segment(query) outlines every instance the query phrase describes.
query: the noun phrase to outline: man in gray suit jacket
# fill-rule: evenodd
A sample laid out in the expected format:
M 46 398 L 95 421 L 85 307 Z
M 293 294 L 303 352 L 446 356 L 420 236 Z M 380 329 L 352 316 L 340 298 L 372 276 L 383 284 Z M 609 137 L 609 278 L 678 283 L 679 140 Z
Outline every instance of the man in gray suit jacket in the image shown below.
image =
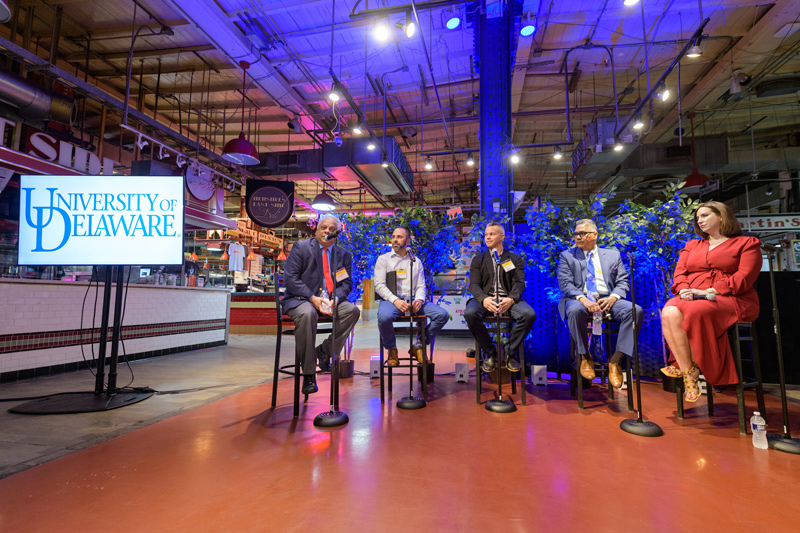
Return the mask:
M 633 347 L 633 304 L 624 299 L 629 289 L 629 276 L 621 260 L 620 254 L 617 250 L 598 248 L 596 244 L 598 233 L 595 223 L 587 218 L 577 222 L 574 234 L 575 247 L 561 253 L 558 269 L 558 281 L 562 296 L 558 306 L 560 318 L 567 321 L 571 335 L 582 358 L 580 372 L 583 377 L 590 380 L 595 378 L 594 367 L 587 348 L 587 323 L 593 313 L 600 311 L 620 321 L 617 349 L 609 360 L 609 381 L 615 388 L 621 388 L 623 380 L 619 364 L 623 355 L 631 355 Z M 637 329 L 641 328 L 643 311 L 636 305 Z
M 295 324 L 295 354 L 301 361 L 304 378 L 302 393 L 307 394 L 318 392 L 315 377 L 317 359 L 322 371 L 329 371 L 331 354 L 340 352 L 346 339 L 360 317 L 360 309 L 346 299 L 352 288 L 352 257 L 349 251 L 334 244 L 334 240 L 327 237 L 339 229 L 340 225 L 338 218 L 328 215 L 320 218 L 315 233 L 315 238 L 299 241 L 293 246 L 284 266 L 285 292 L 281 302 L 282 311 L 291 317 Z M 332 343 L 331 335 L 321 344 L 315 347 L 318 318 L 322 315 L 331 316 L 334 297 L 339 300 L 335 336 Z M 335 247 L 335 264 L 331 253 Z

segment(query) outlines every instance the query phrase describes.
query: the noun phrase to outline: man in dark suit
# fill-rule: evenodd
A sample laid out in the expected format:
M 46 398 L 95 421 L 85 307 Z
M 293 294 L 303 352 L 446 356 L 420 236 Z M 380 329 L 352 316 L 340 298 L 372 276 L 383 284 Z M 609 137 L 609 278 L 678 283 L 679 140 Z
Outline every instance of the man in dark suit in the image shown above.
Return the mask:
M 577 246 L 561 253 L 557 275 L 562 297 L 558 305 L 560 317 L 568 322 L 570 333 L 582 358 L 580 372 L 583 377 L 590 380 L 595 378 L 594 365 L 588 352 L 587 327 L 589 318 L 596 312 L 608 313 L 614 319 L 620 321 L 617 349 L 609 360 L 609 382 L 616 388 L 622 387 L 623 379 L 619 363 L 623 355 L 631 355 L 633 347 L 633 304 L 624 299 L 629 289 L 629 276 L 621 260 L 620 254 L 617 250 L 598 248 L 596 244 L 598 233 L 595 223 L 588 219 L 577 221 L 573 237 Z M 637 328 L 641 328 L 643 311 L 636 305 Z
M 469 290 L 473 297 L 468 301 L 464 314 L 468 326 L 485 356 L 481 367 L 486 372 L 490 372 L 495 368 L 497 355 L 495 346 L 484 323 L 484 319 L 497 313 L 503 314 L 507 312 L 515 321 L 511 331 L 509 341 L 505 348 L 507 368 L 511 371 L 519 371 L 521 365 L 513 356 L 531 329 L 536 317 L 535 311 L 521 297 L 525 287 L 524 262 L 520 256 L 504 249 L 503 244 L 505 233 L 504 227 L 496 223 L 489 223 L 485 230 L 485 242 L 488 249 L 474 257 L 471 263 Z M 498 267 L 495 257 L 499 259 L 499 278 L 495 292 L 495 278 Z
M 352 287 L 352 258 L 350 252 L 328 240 L 328 236 L 339 229 L 340 223 L 337 218 L 329 215 L 319 219 L 314 238 L 298 241 L 292 248 L 284 266 L 285 292 L 281 302 L 282 310 L 291 317 L 295 324 L 295 345 L 296 355 L 301 361 L 304 378 L 302 392 L 308 394 L 318 392 L 315 377 L 317 360 L 322 371 L 330 370 L 330 358 L 333 353 L 340 353 L 345 341 L 360 317 L 360 310 L 347 299 Z M 315 346 L 318 319 L 320 315 L 332 315 L 333 300 L 339 300 L 335 340 L 329 336 L 319 346 Z M 335 247 L 335 266 L 331 252 Z

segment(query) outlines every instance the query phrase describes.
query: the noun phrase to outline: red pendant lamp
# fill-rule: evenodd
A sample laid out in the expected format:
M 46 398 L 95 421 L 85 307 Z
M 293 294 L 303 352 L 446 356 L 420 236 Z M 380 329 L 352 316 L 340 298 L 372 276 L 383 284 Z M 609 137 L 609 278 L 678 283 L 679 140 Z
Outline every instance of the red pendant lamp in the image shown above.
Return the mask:
M 696 115 L 695 113 L 689 113 L 686 117 L 690 119 L 692 139 L 693 172 L 685 178 L 685 185 L 682 190 L 688 194 L 699 193 L 700 187 L 709 180 L 708 176 L 700 173 L 697 168 L 696 159 L 696 151 L 694 134 L 693 119 Z
M 277 257 L 276 260 L 281 261 L 285 261 L 287 258 L 283 250 L 282 249 L 280 253 Z
M 246 258 L 248 260 L 256 260 L 257 258 L 256 254 L 254 253 L 252 248 L 251 248 L 249 253 Z
M 229 260 L 229 255 L 226 249 L 221 256 L 221 260 L 225 261 Z
M 246 71 L 250 65 L 247 61 L 242 60 L 239 64 L 243 70 L 242 105 L 241 111 L 242 113 L 242 129 L 238 138 L 235 138 L 226 143 L 222 156 L 226 160 L 239 165 L 252 165 L 258 163 L 259 159 L 257 149 L 246 139 L 244 131 L 244 114 L 246 83 Z

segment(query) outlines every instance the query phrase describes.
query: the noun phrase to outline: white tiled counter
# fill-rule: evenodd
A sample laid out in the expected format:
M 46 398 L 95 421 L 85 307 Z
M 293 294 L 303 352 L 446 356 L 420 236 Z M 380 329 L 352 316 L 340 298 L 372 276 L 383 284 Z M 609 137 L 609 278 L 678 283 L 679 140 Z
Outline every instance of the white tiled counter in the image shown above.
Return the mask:
M 5 382 L 85 368 L 84 358 L 92 367 L 98 353 L 102 308 L 103 288 L 83 282 L 9 279 L 0 279 L 0 380 Z M 230 289 L 138 285 L 129 285 L 122 327 L 122 341 L 119 353 L 122 361 L 123 347 L 129 361 L 223 344 L 227 343 L 230 302 Z M 107 353 L 110 353 L 111 328 L 113 324 L 115 288 L 111 290 Z

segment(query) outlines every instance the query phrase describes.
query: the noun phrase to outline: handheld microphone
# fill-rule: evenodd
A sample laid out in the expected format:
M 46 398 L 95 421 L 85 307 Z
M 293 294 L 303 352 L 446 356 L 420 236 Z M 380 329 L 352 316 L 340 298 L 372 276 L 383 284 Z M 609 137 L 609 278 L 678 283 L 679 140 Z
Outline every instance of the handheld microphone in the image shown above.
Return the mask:
M 694 294 L 693 297 L 694 300 L 702 300 L 715 301 L 716 299 L 716 294 L 710 293 L 706 293 L 704 294 Z
M 499 264 L 500 262 L 499 256 L 497 252 L 497 250 L 492 250 L 493 257 L 495 262 Z
M 336 230 L 323 238 L 327 241 L 329 241 L 337 238 L 339 234 L 339 230 Z

